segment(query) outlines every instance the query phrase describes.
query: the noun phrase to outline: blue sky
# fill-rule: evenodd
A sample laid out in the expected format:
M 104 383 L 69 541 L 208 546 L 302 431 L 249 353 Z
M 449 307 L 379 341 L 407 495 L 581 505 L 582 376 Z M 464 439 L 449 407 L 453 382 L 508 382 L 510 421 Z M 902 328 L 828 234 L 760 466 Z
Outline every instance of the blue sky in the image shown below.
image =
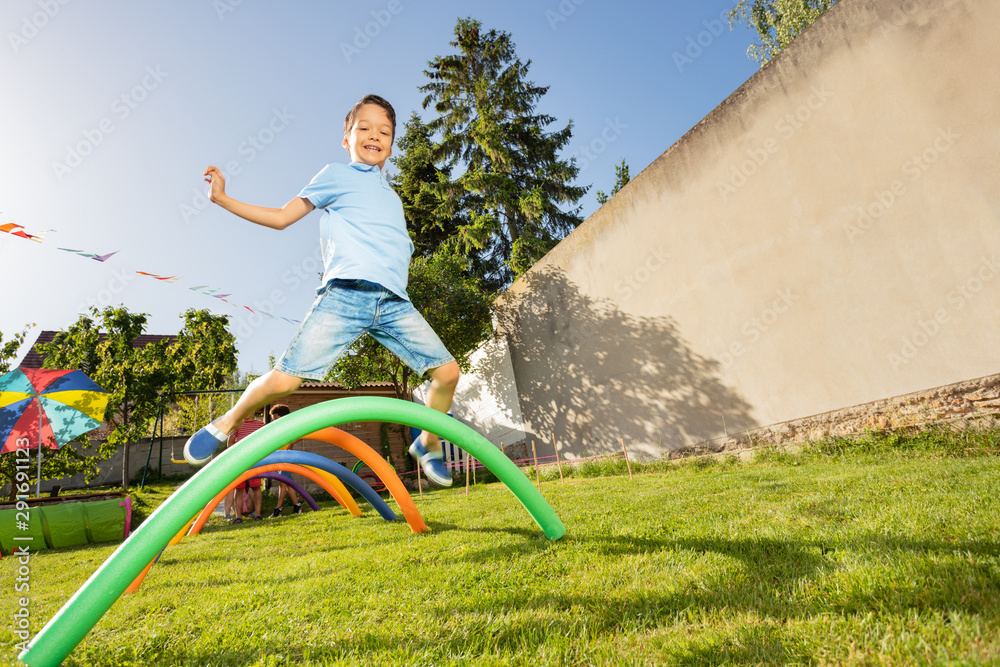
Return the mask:
M 88 305 L 120 305 L 149 315 L 148 334 L 177 333 L 184 310 L 201 307 L 230 317 L 240 353 L 240 370 L 266 371 L 268 355 L 280 355 L 313 297 L 317 279 L 318 211 L 281 233 L 257 227 L 206 203 L 202 171 L 211 163 L 228 172 L 227 192 L 250 203 L 281 207 L 327 163 L 348 161 L 340 142 L 344 113 L 366 92 L 381 94 L 395 105 L 400 124 L 421 107 L 425 63 L 449 52 L 456 19 L 469 16 L 512 34 L 521 60 L 532 60 L 530 79 L 549 88 L 538 109 L 557 118 L 554 130 L 573 120 L 574 135 L 563 156 L 577 158 L 581 170 L 577 184 L 594 186 L 581 202 L 585 218 L 598 208 L 593 191 L 612 187 L 615 165 L 625 157 L 634 175 L 646 167 L 756 71 L 745 52 L 754 37 L 744 28 L 729 29 L 722 17 L 735 1 L 613 3 L 600 0 L 419 1 L 411 0 L 265 2 L 261 0 L 180 0 L 173 2 L 50 0 L 6 0 L 0 48 L 0 224 L 15 223 L 31 234 L 45 233 L 43 244 L 0 233 L 0 279 L 5 288 L 0 328 L 6 339 L 32 322 L 31 342 L 41 329 L 66 329 Z M 118 251 L 103 263 L 59 248 L 101 255 Z M 178 279 L 169 283 L 138 274 L 137 270 Z

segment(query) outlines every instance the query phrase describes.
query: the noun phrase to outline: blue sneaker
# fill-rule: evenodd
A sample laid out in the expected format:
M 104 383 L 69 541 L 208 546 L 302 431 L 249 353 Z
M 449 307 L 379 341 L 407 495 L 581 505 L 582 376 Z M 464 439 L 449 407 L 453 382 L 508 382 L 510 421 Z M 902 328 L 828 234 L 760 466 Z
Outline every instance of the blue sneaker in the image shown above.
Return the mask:
M 209 424 L 201 429 L 188 439 L 183 450 L 184 457 L 191 465 L 200 466 L 206 464 L 217 449 L 228 440 L 228 435 L 221 433 L 213 424 Z
M 452 478 L 448 471 L 443 459 L 443 453 L 440 451 L 429 452 L 424 446 L 422 442 L 418 439 L 410 446 L 409 451 L 410 455 L 422 465 L 424 472 L 429 480 L 442 487 L 448 487 L 452 486 L 453 482 Z

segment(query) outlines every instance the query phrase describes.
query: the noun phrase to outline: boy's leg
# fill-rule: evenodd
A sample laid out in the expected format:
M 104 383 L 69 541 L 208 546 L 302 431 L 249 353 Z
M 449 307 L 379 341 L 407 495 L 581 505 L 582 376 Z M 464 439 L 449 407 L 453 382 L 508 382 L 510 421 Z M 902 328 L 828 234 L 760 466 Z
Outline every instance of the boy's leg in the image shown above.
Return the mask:
M 417 374 L 428 373 L 432 379 L 427 401 L 428 406 L 443 413 L 448 413 L 460 376 L 459 367 L 440 339 L 420 313 L 415 308 L 412 303 L 400 297 L 389 294 L 388 298 L 381 299 L 374 326 L 367 332 L 385 346 Z M 409 452 L 423 467 L 429 480 L 441 486 L 452 486 L 452 478 L 445 465 L 438 436 L 425 432 L 410 447 Z
M 288 487 L 283 483 L 279 482 L 278 487 L 278 498 L 276 506 L 271 515 L 272 518 L 277 517 L 282 515 L 282 507 L 283 503 Z
M 213 422 L 216 428 L 227 435 L 232 433 L 244 420 L 252 415 L 259 409 L 279 398 L 289 395 L 298 389 L 304 380 L 273 369 L 254 380 L 243 393 L 235 405 L 226 413 Z
M 253 514 L 256 519 L 262 519 L 262 486 L 258 486 L 256 487 L 252 487 L 252 497 L 254 501 L 254 509 Z
M 242 521 L 242 517 L 244 504 L 245 500 L 244 495 L 245 490 L 244 489 L 245 484 L 238 487 L 236 494 L 236 505 L 235 507 L 236 519 Z
M 276 399 L 293 393 L 303 383 L 301 379 L 273 369 L 252 382 L 243 393 L 233 408 L 207 426 L 201 429 L 186 442 L 184 449 L 184 458 L 193 465 L 204 465 L 227 438 L 246 418 L 252 415 L 260 408 Z
M 235 494 L 235 490 L 229 492 L 226 496 L 224 500 L 224 508 L 226 520 L 230 518 L 234 511 L 235 499 L 234 501 Z
M 451 486 L 453 482 L 451 475 L 444 463 L 440 437 L 425 430 L 418 439 L 409 447 L 409 452 L 421 465 L 428 479 L 438 485 L 446 487 Z M 454 360 L 430 371 L 431 385 L 427 400 L 427 406 L 446 414 L 450 408 L 460 375 L 459 367 Z
M 451 406 L 456 388 L 460 377 L 460 370 L 457 362 L 453 361 L 430 371 L 431 383 L 426 402 L 426 406 L 441 412 L 447 414 Z M 441 451 L 440 439 L 437 435 L 424 431 L 421 436 L 425 447 L 428 451 Z
M 292 504 L 292 513 L 296 514 L 301 512 L 301 499 L 295 491 L 291 487 L 287 487 L 287 492 L 288 496 L 291 500 Z

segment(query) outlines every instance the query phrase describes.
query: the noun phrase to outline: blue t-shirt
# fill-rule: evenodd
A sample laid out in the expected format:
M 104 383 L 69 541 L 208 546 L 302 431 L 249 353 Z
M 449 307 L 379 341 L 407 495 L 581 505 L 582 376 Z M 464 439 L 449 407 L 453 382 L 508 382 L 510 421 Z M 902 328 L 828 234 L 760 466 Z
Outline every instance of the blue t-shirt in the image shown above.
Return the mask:
M 323 168 L 298 195 L 324 211 L 320 224 L 320 240 L 324 264 L 323 286 L 333 279 L 359 279 L 378 284 L 409 301 L 406 291 L 410 259 L 414 249 L 407 230 L 401 201 L 378 166 L 353 162 L 349 165 L 330 164 Z

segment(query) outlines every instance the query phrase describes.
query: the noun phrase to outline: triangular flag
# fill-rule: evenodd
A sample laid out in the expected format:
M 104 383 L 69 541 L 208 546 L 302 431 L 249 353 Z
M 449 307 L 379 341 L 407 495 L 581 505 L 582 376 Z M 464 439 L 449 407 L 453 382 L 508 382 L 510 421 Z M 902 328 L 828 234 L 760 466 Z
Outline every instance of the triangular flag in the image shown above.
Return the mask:
M 136 273 L 147 276 L 151 277 L 164 282 L 171 283 L 175 282 L 183 276 L 173 276 L 167 277 L 141 271 L 136 271 Z

